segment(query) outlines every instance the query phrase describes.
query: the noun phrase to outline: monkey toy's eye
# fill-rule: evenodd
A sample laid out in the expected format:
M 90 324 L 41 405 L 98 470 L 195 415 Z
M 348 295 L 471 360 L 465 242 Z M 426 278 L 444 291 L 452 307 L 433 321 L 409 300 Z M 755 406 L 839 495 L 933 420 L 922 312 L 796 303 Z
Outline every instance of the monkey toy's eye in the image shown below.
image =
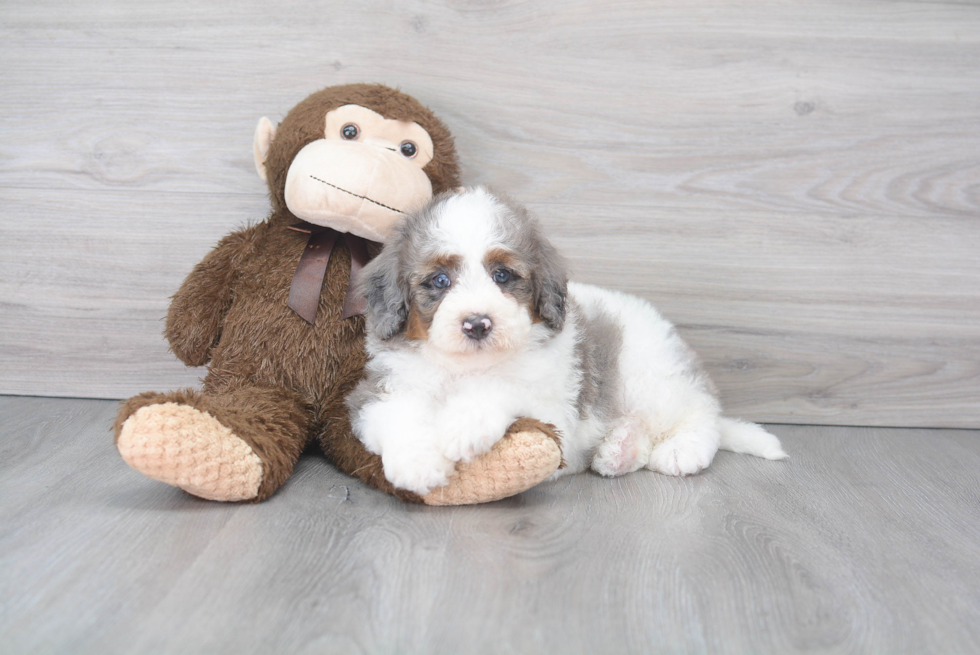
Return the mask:
M 353 140 L 357 138 L 360 133 L 360 131 L 357 125 L 352 123 L 350 123 L 343 126 L 341 130 L 341 134 L 344 139 L 349 140 Z
M 494 272 L 493 277 L 494 281 L 499 284 L 504 284 L 511 280 L 511 274 L 509 270 L 503 269 L 499 269 Z
M 400 151 L 403 156 L 410 159 L 415 157 L 418 151 L 416 144 L 410 141 L 404 141 L 400 146 Z
M 440 289 L 444 289 L 450 286 L 451 282 L 449 277 L 445 273 L 441 273 L 432 278 L 432 284 L 435 288 Z

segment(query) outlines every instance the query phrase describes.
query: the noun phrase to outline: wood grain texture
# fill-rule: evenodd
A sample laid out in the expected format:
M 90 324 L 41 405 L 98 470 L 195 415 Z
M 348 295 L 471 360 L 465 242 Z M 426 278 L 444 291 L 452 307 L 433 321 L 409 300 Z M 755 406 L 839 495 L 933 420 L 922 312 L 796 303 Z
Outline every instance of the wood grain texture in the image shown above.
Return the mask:
M 722 452 L 704 474 L 680 480 L 645 471 L 612 480 L 586 474 L 546 483 L 514 499 L 477 507 L 433 508 L 403 504 L 342 475 L 313 453 L 302 459 L 297 473 L 277 495 L 260 505 L 227 505 L 202 501 L 135 474 L 117 457 L 108 430 L 116 405 L 107 401 L 2 397 L 0 403 L 0 648 L 3 653 L 153 653 L 691 652 L 733 653 L 974 652 L 980 648 L 980 431 L 774 426 L 792 458 L 776 463 Z
M 327 84 L 374 80 L 402 87 L 439 113 L 456 136 L 467 183 L 488 183 L 531 205 L 574 263 L 576 278 L 634 292 L 654 301 L 700 352 L 732 412 L 754 420 L 839 424 L 980 427 L 980 6 L 949 2 L 581 2 L 374 2 L 351 4 L 294 2 L 281 9 L 249 0 L 230 7 L 212 3 L 34 2 L 12 0 L 0 6 L 0 230 L 0 392 L 105 397 L 192 384 L 201 372 L 185 370 L 168 352 L 159 334 L 169 295 L 218 237 L 243 223 L 263 219 L 269 206 L 251 160 L 250 136 L 259 115 L 277 119 L 308 93 Z

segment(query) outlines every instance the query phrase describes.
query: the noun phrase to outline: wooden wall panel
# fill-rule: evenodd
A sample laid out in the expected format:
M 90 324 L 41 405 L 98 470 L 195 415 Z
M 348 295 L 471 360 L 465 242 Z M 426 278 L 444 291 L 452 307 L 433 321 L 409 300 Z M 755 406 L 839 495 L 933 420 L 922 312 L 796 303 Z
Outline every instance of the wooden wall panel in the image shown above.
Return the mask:
M 276 119 L 311 91 L 330 84 L 373 80 L 400 87 L 430 105 L 456 134 L 467 183 L 488 183 L 531 205 L 574 263 L 575 278 L 628 290 L 653 300 L 702 354 L 733 414 L 773 422 L 980 427 L 980 40 L 980 6 L 938 2 L 519 2 L 215 3 L 31 2 L 9 0 L 0 11 L 0 393 L 108 397 L 192 384 L 201 372 L 184 369 L 169 353 L 160 335 L 168 297 L 214 241 L 233 227 L 263 218 L 269 205 L 251 162 L 251 134 L 259 115 Z

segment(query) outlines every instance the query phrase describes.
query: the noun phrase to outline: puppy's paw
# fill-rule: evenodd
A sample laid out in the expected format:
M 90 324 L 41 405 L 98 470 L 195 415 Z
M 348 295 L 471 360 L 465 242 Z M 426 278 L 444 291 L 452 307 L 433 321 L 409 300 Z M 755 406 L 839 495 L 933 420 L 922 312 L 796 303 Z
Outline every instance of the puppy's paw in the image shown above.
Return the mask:
M 479 433 L 471 428 L 468 432 L 459 435 L 454 439 L 450 439 L 445 442 L 445 455 L 449 460 L 468 462 L 481 455 L 490 451 L 495 443 L 504 436 L 502 432 L 486 433 Z
M 638 422 L 629 420 L 618 424 L 601 443 L 597 449 L 591 464 L 591 469 L 604 476 L 611 477 L 623 475 L 637 470 L 643 466 L 642 442 L 647 440 L 646 436 Z
M 441 414 L 437 423 L 438 436 L 445 455 L 449 460 L 468 462 L 477 457 L 488 452 L 504 435 L 513 418 L 484 411 L 479 408 L 471 408 L 466 410 L 448 409 Z
M 695 475 L 709 466 L 718 448 L 717 441 L 701 439 L 687 438 L 683 435 L 677 435 L 666 440 L 655 447 L 651 453 L 648 468 L 668 475 L 679 476 Z
M 385 476 L 395 487 L 411 491 L 423 497 L 432 490 L 446 485 L 455 469 L 455 463 L 435 450 L 428 449 L 387 452 L 382 456 L 382 460 Z

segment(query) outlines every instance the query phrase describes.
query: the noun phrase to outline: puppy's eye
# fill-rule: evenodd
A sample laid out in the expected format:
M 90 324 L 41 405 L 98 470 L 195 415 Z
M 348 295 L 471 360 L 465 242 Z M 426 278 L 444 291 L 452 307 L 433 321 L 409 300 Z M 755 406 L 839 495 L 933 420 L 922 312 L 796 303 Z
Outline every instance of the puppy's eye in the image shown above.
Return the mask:
M 341 136 L 346 140 L 353 140 L 357 138 L 360 133 L 359 127 L 356 124 L 350 123 L 343 126 L 341 130 Z
M 493 274 L 493 279 L 496 283 L 501 284 L 507 283 L 511 278 L 512 276 L 511 272 L 505 269 L 497 269 Z
M 400 146 L 400 150 L 401 154 L 407 158 L 411 159 L 415 157 L 418 151 L 417 146 L 413 142 L 409 141 L 404 141 Z
M 440 273 L 433 278 L 431 282 L 434 287 L 439 289 L 443 289 L 449 287 L 451 283 L 450 279 L 445 273 Z

